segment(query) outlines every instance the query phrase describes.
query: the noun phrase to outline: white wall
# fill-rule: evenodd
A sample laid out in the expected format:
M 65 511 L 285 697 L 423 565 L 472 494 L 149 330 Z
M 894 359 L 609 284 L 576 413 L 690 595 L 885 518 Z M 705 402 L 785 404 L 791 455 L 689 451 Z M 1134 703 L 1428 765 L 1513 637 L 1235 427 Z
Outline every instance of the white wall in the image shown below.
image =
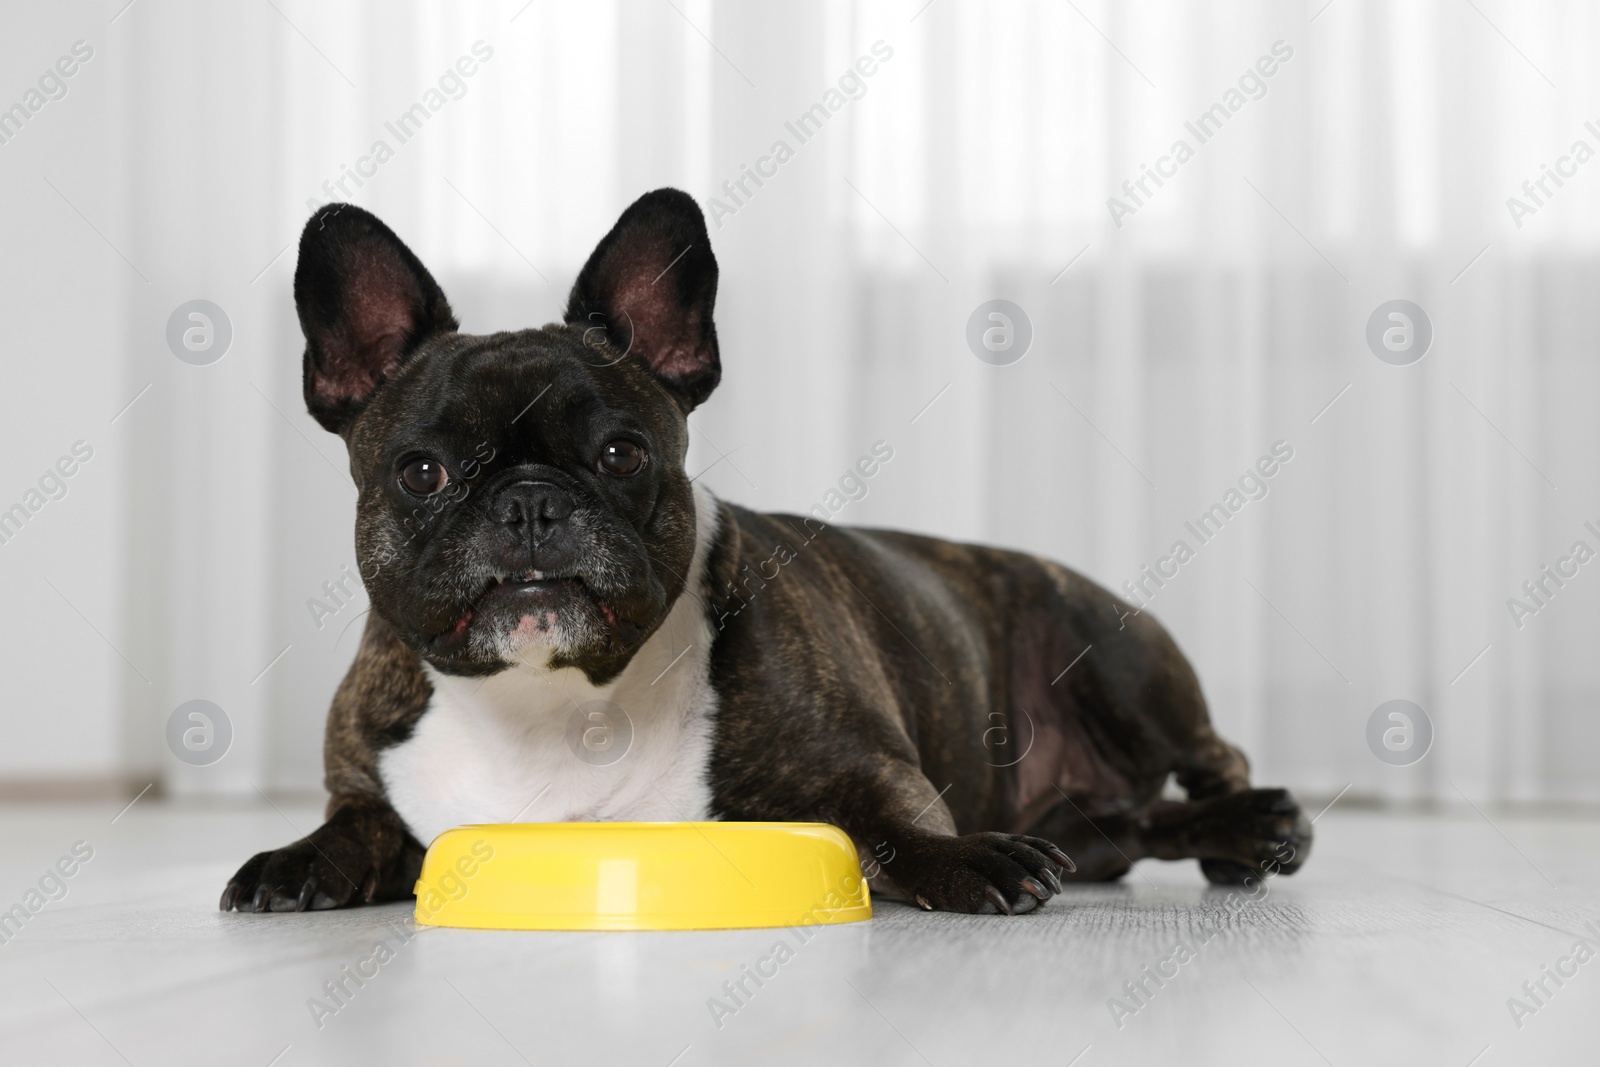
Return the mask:
M 114 772 L 121 764 L 122 709 L 118 701 L 125 675 L 137 678 L 100 635 L 118 642 L 122 609 L 119 548 L 126 528 L 121 490 L 128 469 L 128 419 L 110 422 L 125 401 L 117 327 L 123 265 L 92 227 L 107 227 L 115 210 L 102 177 L 109 165 L 107 98 L 112 71 L 104 29 L 76 12 L 53 8 L 23 17 L 12 11 L 0 43 L 0 93 L 10 105 L 81 38 L 90 41 L 94 54 L 66 82 L 66 96 L 50 101 L 0 148 L 0 303 L 8 337 L 3 346 L 6 384 L 0 404 L 0 508 L 21 503 L 47 469 L 82 440 L 94 454 L 66 483 L 66 495 L 43 505 L 0 549 L 0 603 L 6 604 L 0 639 L 5 650 L 4 744 L 0 744 L 0 779 L 99 778 Z

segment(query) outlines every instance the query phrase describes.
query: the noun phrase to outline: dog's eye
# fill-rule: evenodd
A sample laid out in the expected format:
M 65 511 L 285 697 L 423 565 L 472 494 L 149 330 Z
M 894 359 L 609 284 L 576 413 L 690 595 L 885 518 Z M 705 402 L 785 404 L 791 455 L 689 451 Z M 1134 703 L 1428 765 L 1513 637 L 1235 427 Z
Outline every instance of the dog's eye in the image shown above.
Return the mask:
M 618 439 L 608 443 L 601 449 L 600 466 L 605 472 L 618 476 L 631 476 L 643 469 L 646 461 L 646 454 L 643 448 L 630 441 Z
M 399 472 L 399 479 L 402 485 L 408 492 L 420 496 L 428 496 L 439 492 L 448 483 L 448 476 L 443 466 L 436 461 L 426 457 L 419 457 L 408 462 Z

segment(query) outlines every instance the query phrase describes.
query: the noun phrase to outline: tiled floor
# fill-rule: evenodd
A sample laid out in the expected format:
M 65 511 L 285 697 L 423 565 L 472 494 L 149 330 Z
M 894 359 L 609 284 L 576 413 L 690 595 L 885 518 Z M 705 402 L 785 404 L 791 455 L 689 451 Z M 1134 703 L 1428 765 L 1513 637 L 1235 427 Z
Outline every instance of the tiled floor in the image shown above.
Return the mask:
M 1229 905 L 1225 892 L 1204 887 L 1194 864 L 1143 864 L 1121 885 L 1074 889 L 1033 915 L 1015 918 L 930 915 L 881 901 L 871 923 L 824 929 L 805 943 L 788 931 L 646 934 L 546 934 L 414 929 L 405 905 L 306 915 L 221 915 L 214 906 L 228 874 L 252 851 L 282 843 L 317 821 L 314 807 L 204 808 L 143 801 L 112 825 L 116 805 L 0 808 L 0 909 L 22 902 L 43 877 L 53 895 L 0 950 L 0 1063 L 85 1065 L 530 1064 L 827 1064 L 831 1065 L 1100 1064 L 1556 1064 L 1600 1062 L 1600 959 L 1579 964 L 1568 957 L 1587 922 L 1600 934 L 1600 820 L 1498 816 L 1399 817 L 1334 809 L 1319 821 L 1316 852 L 1301 875 L 1270 880 L 1264 900 Z M 334 1011 L 307 1005 L 383 941 L 394 956 Z M 786 941 L 794 954 L 740 1005 L 728 999 L 722 986 Z M 94 852 L 60 885 L 44 876 L 80 840 Z M 1148 965 L 1173 975 L 1140 1002 L 1123 991 Z M 1538 1009 L 1514 1021 L 1508 997 Z M 1522 988 L 1543 978 L 1547 993 L 1534 1002 Z M 1544 966 L 1578 972 L 1555 985 Z

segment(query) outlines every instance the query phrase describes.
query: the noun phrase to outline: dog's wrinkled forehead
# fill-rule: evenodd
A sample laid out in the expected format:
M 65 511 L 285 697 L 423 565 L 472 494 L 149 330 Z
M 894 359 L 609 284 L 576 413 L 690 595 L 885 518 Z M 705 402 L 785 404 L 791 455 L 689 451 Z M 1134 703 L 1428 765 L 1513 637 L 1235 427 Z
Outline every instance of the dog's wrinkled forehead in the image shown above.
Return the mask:
M 563 445 L 586 446 L 595 433 L 628 430 L 648 436 L 657 449 L 671 455 L 685 444 L 683 411 L 646 370 L 580 326 L 549 326 L 542 329 L 482 336 L 451 334 L 432 339 L 377 397 L 355 431 L 360 450 L 370 455 L 405 447 L 411 437 L 434 437 L 472 451 L 480 444 L 507 453 L 560 452 Z

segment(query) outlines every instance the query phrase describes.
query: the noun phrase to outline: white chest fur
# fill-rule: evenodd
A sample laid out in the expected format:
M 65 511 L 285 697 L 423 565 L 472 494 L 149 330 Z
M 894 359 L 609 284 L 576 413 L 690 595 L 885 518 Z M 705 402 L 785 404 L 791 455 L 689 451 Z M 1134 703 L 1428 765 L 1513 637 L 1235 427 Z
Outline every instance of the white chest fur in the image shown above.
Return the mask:
M 613 682 L 597 688 L 578 670 L 517 666 L 485 679 L 445 676 L 428 668 L 435 693 L 409 739 L 380 755 L 379 768 L 389 799 L 418 840 L 426 844 L 446 829 L 466 823 L 601 820 L 671 821 L 708 819 L 711 799 L 708 775 L 716 697 L 707 677 L 712 630 L 703 607 L 705 557 L 716 528 L 716 501 L 697 489 L 697 542 L 687 586 L 668 618 Z

